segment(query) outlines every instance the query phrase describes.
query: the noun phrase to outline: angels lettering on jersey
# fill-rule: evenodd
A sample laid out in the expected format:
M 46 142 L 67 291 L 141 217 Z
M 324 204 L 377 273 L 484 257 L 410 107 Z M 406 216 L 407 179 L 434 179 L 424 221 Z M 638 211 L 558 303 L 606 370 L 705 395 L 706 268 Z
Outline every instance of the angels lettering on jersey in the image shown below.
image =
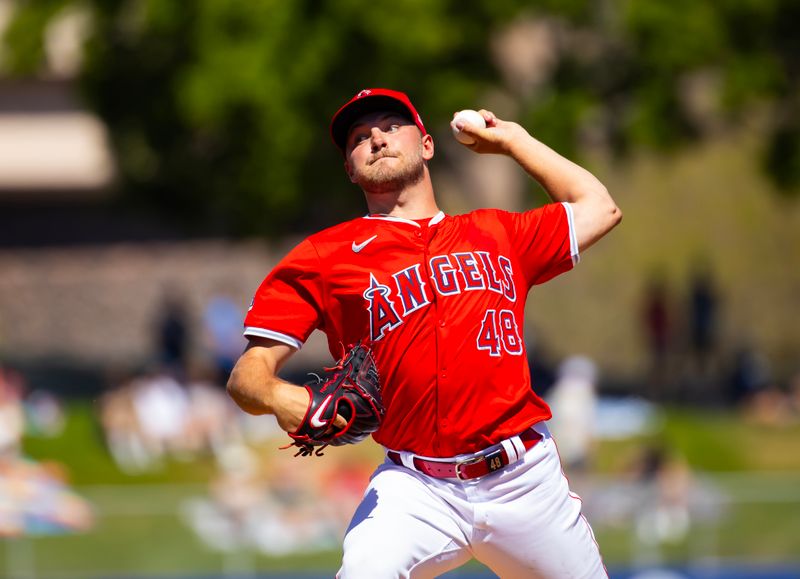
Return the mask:
M 516 302 L 516 291 L 513 281 L 513 271 L 510 259 L 504 256 L 495 256 L 485 251 L 473 251 L 432 256 L 427 264 L 417 263 L 391 274 L 391 284 L 382 284 L 371 272 L 368 287 L 363 293 L 369 315 L 370 338 L 376 342 L 400 325 L 408 315 L 432 304 L 433 292 L 441 296 L 454 296 L 464 292 L 477 291 L 493 292 L 502 295 L 510 302 Z M 488 347 L 481 347 L 481 336 L 477 336 L 479 349 L 488 349 L 492 355 L 499 355 L 500 341 L 496 339 L 498 322 L 502 325 L 506 316 L 503 312 L 510 314 L 513 322 L 513 313 L 508 310 L 500 310 L 500 318 L 495 310 L 487 310 L 484 320 L 484 328 L 488 321 L 493 327 L 487 329 L 486 336 L 491 335 Z M 512 348 L 503 348 L 510 353 L 520 353 L 521 349 L 515 343 Z M 518 334 L 514 320 L 514 332 Z

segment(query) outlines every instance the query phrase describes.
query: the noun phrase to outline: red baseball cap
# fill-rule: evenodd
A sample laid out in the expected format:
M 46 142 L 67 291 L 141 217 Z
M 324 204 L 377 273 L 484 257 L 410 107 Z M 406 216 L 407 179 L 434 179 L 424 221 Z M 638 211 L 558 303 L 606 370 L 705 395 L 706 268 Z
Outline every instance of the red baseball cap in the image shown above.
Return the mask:
M 371 88 L 359 91 L 356 95 L 340 108 L 333 116 L 330 127 L 331 137 L 338 148 L 344 153 L 349 129 L 360 116 L 369 113 L 384 110 L 398 112 L 412 120 L 420 130 L 423 136 L 427 133 L 420 116 L 407 95 L 401 92 L 382 88 Z

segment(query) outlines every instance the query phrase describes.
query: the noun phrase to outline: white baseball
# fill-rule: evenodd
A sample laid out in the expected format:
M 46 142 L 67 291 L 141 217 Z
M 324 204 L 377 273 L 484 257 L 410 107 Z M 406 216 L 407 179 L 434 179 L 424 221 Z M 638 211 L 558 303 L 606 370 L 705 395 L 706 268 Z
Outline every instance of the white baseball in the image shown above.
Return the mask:
M 460 111 L 456 114 L 451 122 L 451 128 L 456 139 L 463 144 L 471 144 L 475 142 L 474 137 L 466 134 L 457 128 L 456 123 L 461 122 L 465 124 L 469 124 L 481 128 L 486 128 L 485 118 L 475 110 L 466 109 Z

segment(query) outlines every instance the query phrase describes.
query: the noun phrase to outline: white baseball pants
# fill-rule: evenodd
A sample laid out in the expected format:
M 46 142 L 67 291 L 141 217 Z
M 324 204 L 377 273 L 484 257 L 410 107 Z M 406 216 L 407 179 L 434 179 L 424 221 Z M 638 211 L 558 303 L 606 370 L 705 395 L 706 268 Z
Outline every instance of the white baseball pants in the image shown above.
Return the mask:
M 434 478 L 397 465 L 387 459 L 375 472 L 346 534 L 342 566 L 337 575 L 338 579 L 432 578 L 463 565 L 474 557 L 502 578 L 549 579 L 591 579 L 608 577 L 590 526 L 582 515 L 580 498 L 569 490 L 552 437 L 543 423 L 533 427 L 544 436 L 522 459 L 486 476 L 466 481 Z

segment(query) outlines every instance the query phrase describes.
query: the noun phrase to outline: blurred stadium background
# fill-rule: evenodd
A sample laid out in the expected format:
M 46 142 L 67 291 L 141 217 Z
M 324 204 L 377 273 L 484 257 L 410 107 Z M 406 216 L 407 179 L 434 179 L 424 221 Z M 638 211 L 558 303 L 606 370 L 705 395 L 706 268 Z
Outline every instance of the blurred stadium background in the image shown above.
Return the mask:
M 527 343 L 536 387 L 556 407 L 553 425 L 574 487 L 581 495 L 613 578 L 800 578 L 800 35 L 800 3 L 793 0 L 733 1 L 452 0 L 344 1 L 0 0 L 0 576 L 8 579 L 138 577 L 330 577 L 337 568 L 342 532 L 381 450 L 369 442 L 302 461 L 276 449 L 285 439 L 270 419 L 246 417 L 224 397 L 224 377 L 242 346 L 242 314 L 264 274 L 302 235 L 363 212 L 361 194 L 346 181 L 326 128 L 337 106 L 365 86 L 392 86 L 411 94 L 438 143 L 432 170 L 441 204 L 451 214 L 487 205 L 521 210 L 543 202 L 543 192 L 502 158 L 476 158 L 453 143 L 446 125 L 455 109 L 484 107 L 521 122 L 541 139 L 591 168 L 609 187 L 626 216 L 622 226 L 586 255 L 576 270 L 536 290 L 529 302 Z M 292 361 L 286 375 L 297 378 L 329 361 L 323 340 L 316 336 Z M 491 577 L 477 564 L 452 577 Z

